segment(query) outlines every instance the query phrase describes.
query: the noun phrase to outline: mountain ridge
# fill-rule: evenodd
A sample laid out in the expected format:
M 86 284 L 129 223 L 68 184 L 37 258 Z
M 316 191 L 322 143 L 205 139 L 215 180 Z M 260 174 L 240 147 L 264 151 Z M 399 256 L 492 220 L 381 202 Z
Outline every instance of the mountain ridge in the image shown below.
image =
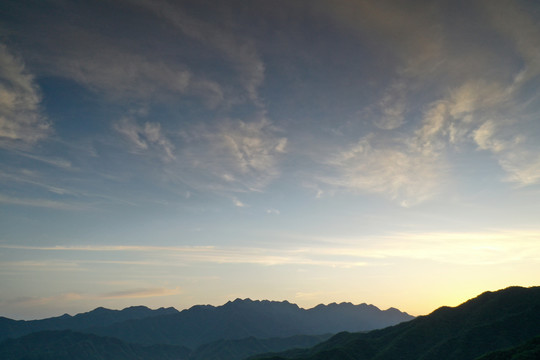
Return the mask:
M 523 288 L 519 287 L 511 287 L 494 292 L 488 291 L 455 307 L 440 307 L 428 315 L 420 316 L 413 320 L 367 333 L 341 333 L 308 350 L 287 352 L 280 354 L 273 354 L 257 357 L 257 359 L 274 360 L 290 359 L 299 360 L 314 360 L 323 359 L 344 360 L 348 359 L 365 360 L 389 360 L 393 359 L 410 360 L 416 359 L 429 360 L 443 359 L 452 360 L 472 360 L 488 352 L 518 345 L 540 334 L 540 287 Z
M 162 343 L 185 346 L 193 348 L 210 341 L 239 339 L 253 336 L 258 338 L 285 337 L 297 335 L 315 335 L 327 333 L 335 333 L 346 330 L 353 331 L 366 331 L 391 325 L 414 318 L 406 313 L 391 311 L 383 311 L 374 306 L 355 305 L 351 307 L 337 305 L 306 309 L 299 308 L 298 305 L 287 302 L 242 300 L 238 299 L 219 306 L 195 306 L 172 315 L 155 317 L 138 320 L 130 320 L 105 327 L 88 329 L 91 332 L 99 335 L 116 337 L 123 340 L 145 344 Z M 152 329 L 151 334 L 140 330 Z
M 255 300 L 237 298 L 220 306 L 204 305 L 195 305 L 190 308 L 179 311 L 173 308 L 153 310 L 143 307 L 132 307 L 121 310 L 111 310 L 100 307 L 88 312 L 71 316 L 67 315 L 41 320 L 25 321 L 0 318 L 0 340 L 10 337 L 19 337 L 36 331 L 53 330 L 69 330 L 82 331 L 96 335 L 114 337 L 127 342 L 149 345 L 156 344 L 183 345 L 193 349 L 201 345 L 212 341 L 241 339 L 253 336 L 257 338 L 288 337 L 298 335 L 316 335 L 341 332 L 345 330 L 354 331 L 366 331 L 410 320 L 412 316 L 398 310 L 381 310 L 374 305 L 343 303 L 320 304 L 310 309 L 303 309 L 296 304 L 285 301 Z

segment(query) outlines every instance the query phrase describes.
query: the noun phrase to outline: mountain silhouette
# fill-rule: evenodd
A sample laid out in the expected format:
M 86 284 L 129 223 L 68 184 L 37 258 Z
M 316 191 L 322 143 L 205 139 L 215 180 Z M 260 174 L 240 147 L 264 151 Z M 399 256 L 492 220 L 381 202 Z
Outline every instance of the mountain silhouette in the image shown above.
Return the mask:
M 149 345 L 161 343 L 186 346 L 193 349 L 199 346 L 213 341 L 241 339 L 251 337 L 259 338 L 288 337 L 299 335 L 316 335 L 346 331 L 366 331 L 391 325 L 412 319 L 412 316 L 394 309 L 383 311 L 372 305 L 354 305 L 349 303 L 322 305 L 306 310 L 286 301 L 281 302 L 264 300 L 259 301 L 237 299 L 220 306 L 199 305 L 175 314 L 147 318 L 116 323 L 106 327 L 92 328 L 86 330 L 98 335 L 115 337 L 125 341 Z
M 115 338 L 98 336 L 93 334 L 74 332 L 70 330 L 39 331 L 16 339 L 7 339 L 0 343 L 0 360 L 91 360 L 96 359 L 103 360 L 107 359 L 116 360 L 226 360 L 242 360 L 252 355 L 270 351 L 281 351 L 293 348 L 308 348 L 328 338 L 332 335 L 311 336 L 303 335 L 287 338 L 256 339 L 252 337 L 238 340 L 222 340 L 203 345 L 194 351 L 182 346 L 168 345 L 143 345 L 127 343 Z
M 171 307 L 152 310 L 144 306 L 134 306 L 119 310 L 112 310 L 101 307 L 99 307 L 89 312 L 79 314 L 72 316 L 65 314 L 61 316 L 38 320 L 25 321 L 23 320 L 14 320 L 3 317 L 0 317 L 0 340 L 18 337 L 39 331 L 50 330 L 83 330 L 94 327 L 102 327 L 129 320 L 146 318 L 154 316 L 167 315 L 178 313 L 178 310 Z
M 114 338 L 101 337 L 91 334 L 80 333 L 67 330 L 60 331 L 44 331 L 35 333 L 19 338 L 6 340 L 0 344 L 0 358 L 4 360 L 128 360 L 187 360 L 190 352 L 187 348 L 178 346 L 162 345 L 144 346 L 126 343 Z
M 540 287 L 525 288 L 513 287 L 495 292 L 487 292 L 456 307 L 442 307 L 426 316 L 422 316 L 408 322 L 366 333 L 341 333 L 308 350 L 297 350 L 275 355 L 259 356 L 258 359 L 267 359 L 278 360 L 282 359 L 309 360 L 329 359 L 336 360 L 389 360 L 393 359 L 408 360 L 418 359 L 427 360 L 471 360 L 490 352 L 516 346 L 535 337 L 540 335 Z
M 521 345 L 509 349 L 497 351 L 491 353 L 483 356 L 476 360 L 536 360 L 540 359 L 540 336 L 539 336 Z

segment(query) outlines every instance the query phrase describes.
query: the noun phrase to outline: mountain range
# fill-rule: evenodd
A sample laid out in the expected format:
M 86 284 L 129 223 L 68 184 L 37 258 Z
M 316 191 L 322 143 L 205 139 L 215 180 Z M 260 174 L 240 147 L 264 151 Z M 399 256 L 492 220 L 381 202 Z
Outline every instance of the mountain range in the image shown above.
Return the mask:
M 455 308 L 441 307 L 430 314 L 390 327 L 365 333 L 353 333 L 343 332 L 310 349 L 289 351 L 284 353 L 256 357 L 257 359 L 274 360 L 292 359 L 297 360 L 320 360 L 324 359 L 341 360 L 388 360 L 392 359 L 409 360 L 417 359 L 428 360 L 472 360 L 491 352 L 513 347 L 518 347 L 509 351 L 522 352 L 521 344 L 540 335 L 540 287 L 525 288 L 512 287 L 495 292 L 486 292 Z M 524 345 L 527 349 L 538 349 L 538 342 Z M 497 353 L 486 357 L 485 359 L 499 359 Z
M 0 341 L 0 358 L 6 360 L 128 360 L 361 360 L 523 360 L 540 359 L 540 287 L 523 288 L 512 287 L 494 292 L 486 292 L 456 307 L 441 307 L 430 314 L 375 330 L 359 332 L 341 332 L 335 335 L 301 335 L 274 337 L 263 335 L 281 331 L 285 335 L 300 330 L 311 324 L 315 332 L 324 322 L 329 329 L 339 325 L 339 319 L 345 319 L 346 315 L 367 319 L 377 313 L 385 322 L 396 316 L 410 316 L 395 309 L 382 311 L 371 305 L 334 304 L 322 305 L 307 311 L 287 302 L 255 301 L 238 299 L 218 307 L 198 306 L 179 312 L 173 309 L 152 310 L 142 307 L 134 307 L 118 311 L 99 308 L 88 313 L 34 321 L 17 321 L 4 318 L 0 319 L 1 336 L 28 331 L 32 333 Z M 41 329 L 46 325 L 60 327 L 69 325 L 83 327 L 90 326 L 82 330 Z M 186 323 L 190 325 L 195 336 L 185 336 Z M 146 334 L 150 341 L 124 340 L 141 337 Z M 356 319 L 349 319 L 340 326 L 352 326 Z M 118 333 L 126 339 L 120 339 L 104 332 Z M 162 343 L 156 342 L 160 335 L 167 336 Z M 185 343 L 202 344 L 190 347 L 180 344 Z M 264 334 L 257 338 L 252 334 Z M 209 340 L 221 335 L 218 340 Z M 247 338 L 241 336 L 251 332 Z
M 145 358 L 147 346 L 176 346 L 175 353 L 187 348 L 191 359 L 218 360 L 241 359 L 254 354 L 300 347 L 305 348 L 313 346 L 340 331 L 366 331 L 391 325 L 414 318 L 394 308 L 383 311 L 372 305 L 363 304 L 355 305 L 348 303 L 321 305 L 306 310 L 286 301 L 259 301 L 237 299 L 220 306 L 200 305 L 181 311 L 171 308 L 152 310 L 142 306 L 127 308 L 121 311 L 98 308 L 90 312 L 72 316 L 68 315 L 40 320 L 25 321 L 0 318 L 0 340 L 11 338 L 24 342 L 38 342 L 45 338 L 51 342 L 55 337 L 77 339 L 81 342 L 95 344 L 94 348 L 113 349 L 115 354 L 140 353 L 139 358 Z M 111 338 L 122 341 L 124 345 L 120 346 L 118 342 L 110 342 Z M 6 346 L 12 347 L 19 342 L 10 341 Z M 155 349 L 160 353 L 167 353 L 167 349 Z M 83 341 L 84 336 L 90 334 L 94 336 Z

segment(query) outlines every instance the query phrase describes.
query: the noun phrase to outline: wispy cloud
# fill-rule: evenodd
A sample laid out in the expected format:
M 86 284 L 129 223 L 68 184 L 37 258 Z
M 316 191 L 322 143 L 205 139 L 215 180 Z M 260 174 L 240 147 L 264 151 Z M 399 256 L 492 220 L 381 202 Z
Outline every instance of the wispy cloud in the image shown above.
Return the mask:
M 214 177 L 209 183 L 222 190 L 243 191 L 260 191 L 271 181 L 280 175 L 279 158 L 286 152 L 287 138 L 280 135 L 280 131 L 267 119 L 263 118 L 258 120 L 249 121 L 233 120 L 224 120 L 219 124 L 212 126 L 196 126 L 190 130 L 184 132 L 182 136 L 187 145 L 182 156 L 190 162 L 190 166 L 197 172 L 208 173 Z
M 371 118 L 373 123 L 380 129 L 391 130 L 401 127 L 405 122 L 405 114 L 407 105 L 405 97 L 406 93 L 406 87 L 404 82 L 395 82 L 390 88 L 386 90 L 379 102 L 361 112 L 361 116 Z
M 258 104 L 259 102 L 258 93 L 258 89 L 264 80 L 264 74 L 265 68 L 264 64 L 260 58 L 254 45 L 250 40 L 242 35 L 237 35 L 225 28 L 220 27 L 215 24 L 205 22 L 188 15 L 178 4 L 174 5 L 168 2 L 162 1 L 151 1 L 141 0 L 134 3 L 144 6 L 157 15 L 168 21 L 180 30 L 183 34 L 188 36 L 212 47 L 220 51 L 231 61 L 240 77 L 240 81 L 246 91 L 248 98 Z
M 47 304 L 62 303 L 82 300 L 85 296 L 83 294 L 72 292 L 52 296 L 42 297 L 20 297 L 0 302 L 6 305 L 16 305 L 25 307 L 28 306 L 42 306 Z
M 426 153 L 416 150 L 400 139 L 393 143 L 377 144 L 373 134 L 361 139 L 344 150 L 325 160 L 331 171 L 318 176 L 318 180 L 323 183 L 341 189 L 356 192 L 361 192 L 381 194 L 399 202 L 403 206 L 410 206 L 430 198 L 437 192 L 443 178 L 444 168 L 438 160 L 437 156 L 431 153 Z
M 160 297 L 176 295 L 182 292 L 179 287 L 171 289 L 165 288 L 155 288 L 135 289 L 119 291 L 102 294 L 98 295 L 97 298 L 106 299 L 134 299 L 141 298 Z
M 152 261 L 144 260 L 138 266 L 177 266 L 181 264 L 209 263 L 216 264 L 250 264 L 268 266 L 291 265 L 303 265 L 346 268 L 368 266 L 386 266 L 396 261 L 407 260 L 421 260 L 455 264 L 492 265 L 525 261 L 540 261 L 540 230 L 493 230 L 484 232 L 453 232 L 397 233 L 370 237 L 330 238 L 303 235 L 302 239 L 309 239 L 311 243 L 310 247 L 287 246 L 276 248 L 250 247 L 186 247 L 164 246 L 61 246 L 43 247 L 2 244 L 0 248 L 24 251 L 52 251 L 73 252 L 74 256 L 80 252 L 103 252 L 140 253 Z M 85 257 L 84 263 L 99 262 L 99 259 L 92 260 Z M 17 268 L 16 264 L 4 264 L 4 266 Z M 122 260 L 118 260 L 118 265 L 122 267 Z M 111 264 L 117 263 L 112 259 Z
M 114 124 L 114 128 L 128 140 L 134 147 L 135 151 L 146 151 L 153 147 L 161 150 L 162 157 L 164 161 L 170 161 L 175 159 L 174 151 L 175 147 L 172 143 L 161 130 L 161 124 L 157 122 L 145 122 L 144 125 L 140 125 L 133 119 L 129 117 L 125 117 Z
M 50 123 L 42 113 L 40 108 L 41 98 L 40 90 L 36 84 L 33 75 L 26 69 L 23 61 L 12 54 L 5 45 L 0 43 L 0 146 L 5 147 L 13 147 L 19 145 L 27 145 L 32 144 L 39 140 L 44 138 L 50 134 L 52 129 Z
M 68 169 L 73 167 L 71 161 L 58 157 L 49 157 L 21 151 L 13 151 L 15 154 L 31 159 L 50 165 L 56 167 L 63 169 Z
M 237 198 L 233 198 L 233 204 L 237 207 L 247 207 L 249 206 L 238 199 Z
M 55 209 L 60 210 L 80 210 L 86 207 L 84 205 L 41 198 L 24 198 L 7 196 L 7 195 L 0 194 L 0 204 L 8 204 L 13 205 L 34 207 L 43 208 Z
M 172 288 L 145 288 L 131 289 L 119 291 L 100 294 L 95 294 L 75 292 L 64 293 L 56 295 L 43 297 L 21 297 L 13 299 L 10 299 L 0 302 L 6 305 L 31 306 L 43 306 L 47 304 L 81 302 L 91 300 L 103 300 L 126 299 L 131 299 L 150 298 L 172 296 L 182 293 L 180 287 Z

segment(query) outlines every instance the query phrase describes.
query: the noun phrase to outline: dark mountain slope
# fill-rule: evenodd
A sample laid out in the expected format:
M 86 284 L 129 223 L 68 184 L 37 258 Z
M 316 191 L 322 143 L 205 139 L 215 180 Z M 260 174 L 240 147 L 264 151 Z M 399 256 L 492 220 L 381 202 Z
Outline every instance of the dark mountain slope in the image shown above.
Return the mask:
M 83 313 L 72 316 L 66 314 L 62 316 L 44 319 L 42 320 L 20 321 L 9 319 L 4 317 L 0 317 L 0 341 L 9 337 L 13 338 L 29 334 L 35 332 L 47 330 L 84 330 L 93 327 L 101 327 L 111 325 L 115 323 L 135 319 L 141 319 L 154 316 L 167 315 L 178 313 L 177 309 L 171 308 L 161 308 L 156 310 L 152 310 L 143 306 L 136 306 L 118 310 L 110 310 L 101 307 L 86 313 Z
M 9 339 L 0 343 L 0 360 L 24 360 L 75 359 L 116 359 L 121 360 L 125 359 L 144 360 L 148 359 L 163 360 L 242 360 L 249 356 L 263 352 L 276 351 L 281 351 L 292 348 L 307 348 L 327 339 L 332 335 L 316 336 L 297 336 L 289 338 L 258 339 L 254 338 L 227 341 L 223 340 L 204 345 L 192 352 L 189 348 L 171 345 L 155 345 L 145 346 L 127 343 L 114 338 L 100 336 L 63 330 L 64 331 L 46 331 L 34 333 L 17 339 Z
M 176 314 L 123 322 L 104 327 L 88 329 L 92 332 L 99 335 L 116 337 L 125 341 L 144 344 L 166 343 L 194 348 L 206 343 L 219 340 L 229 340 L 253 337 L 259 338 L 288 337 L 298 335 L 314 335 L 344 331 L 364 331 L 387 326 L 414 318 L 395 309 L 382 311 L 372 305 L 332 304 L 325 306 L 321 305 L 309 310 L 301 309 L 297 305 L 286 302 L 242 300 L 238 299 L 221 306 L 196 306 Z
M 488 352 L 517 345 L 540 334 L 540 287 L 526 288 L 513 287 L 501 291 L 485 293 L 455 308 L 443 307 L 426 316 L 419 317 L 414 320 L 384 329 L 362 334 L 343 333 L 307 351 L 285 353 L 271 359 L 328 359 L 385 360 L 396 359 L 409 360 L 418 359 L 429 360 L 433 359 L 462 360 L 473 359 Z
M 489 354 L 481 357 L 476 360 L 536 360 L 540 359 L 540 336 L 531 340 L 526 343 L 516 347 L 510 349 L 498 351 Z
M 76 333 L 68 330 L 62 331 L 47 331 L 34 333 L 20 338 L 6 340 L 0 344 L 0 359 L 7 360 L 186 360 L 190 350 L 179 346 L 157 345 L 147 347 L 125 343 L 117 339 L 96 336 L 91 334 Z
M 236 340 L 221 340 L 203 345 L 191 353 L 189 360 L 243 360 L 250 356 L 257 354 L 282 351 L 295 348 L 309 348 L 331 337 L 331 335 L 312 336 L 304 335 L 293 336 L 295 337 L 283 338 L 259 339 L 252 337 L 246 339 Z

